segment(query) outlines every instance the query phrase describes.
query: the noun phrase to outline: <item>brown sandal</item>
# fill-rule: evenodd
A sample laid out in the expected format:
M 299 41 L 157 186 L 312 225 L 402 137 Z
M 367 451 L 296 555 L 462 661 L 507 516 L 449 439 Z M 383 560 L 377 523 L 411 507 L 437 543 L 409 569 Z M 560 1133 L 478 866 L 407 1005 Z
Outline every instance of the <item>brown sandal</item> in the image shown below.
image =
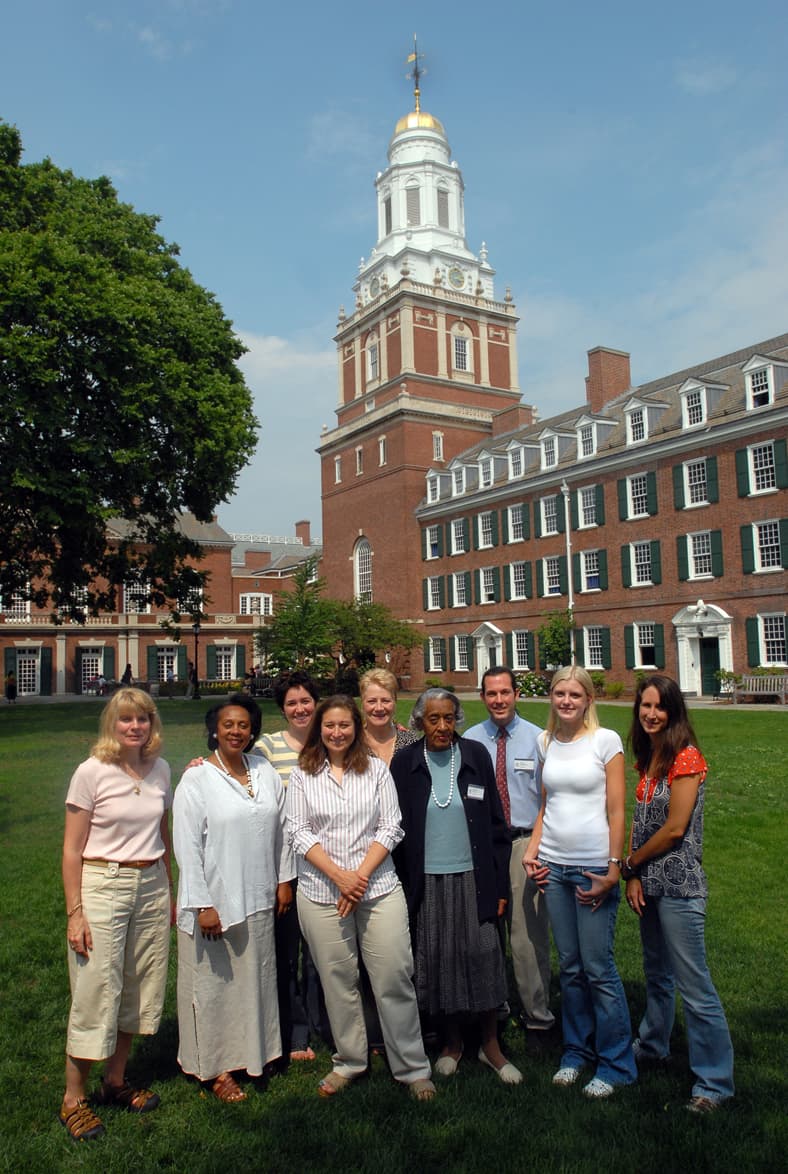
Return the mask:
M 213 1082 L 211 1086 L 211 1090 L 218 1100 L 224 1103 L 238 1103 L 247 1099 L 246 1094 L 237 1083 L 230 1072 L 223 1072 Z
M 335 1071 L 331 1071 L 318 1083 L 318 1094 L 322 1097 L 332 1097 L 343 1091 L 352 1083 L 352 1079 L 344 1076 Z
M 148 1112 L 157 1108 L 160 1103 L 159 1095 L 145 1088 L 134 1088 L 126 1080 L 121 1086 L 116 1086 L 103 1081 L 97 1098 L 98 1102 L 103 1105 L 120 1107 L 139 1114 Z
M 89 1105 L 85 1098 L 81 1098 L 72 1106 L 67 1106 L 64 1100 L 58 1115 L 60 1121 L 67 1130 L 73 1140 L 78 1141 L 97 1139 L 105 1133 L 105 1129 L 101 1121 Z

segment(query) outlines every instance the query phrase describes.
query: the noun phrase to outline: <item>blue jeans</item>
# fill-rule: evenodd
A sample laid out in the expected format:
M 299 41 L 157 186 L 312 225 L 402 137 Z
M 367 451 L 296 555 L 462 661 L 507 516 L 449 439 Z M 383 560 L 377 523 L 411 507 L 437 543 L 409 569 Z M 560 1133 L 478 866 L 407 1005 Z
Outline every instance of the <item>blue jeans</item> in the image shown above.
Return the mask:
M 616 885 L 596 910 L 577 901 L 576 887 L 590 888 L 590 880 L 583 875 L 583 866 L 565 866 L 548 862 L 549 875 L 545 898 L 560 965 L 561 1008 L 564 1045 L 561 1065 L 576 1068 L 595 1063 L 597 1077 L 613 1085 L 631 1084 L 638 1078 L 632 1048 L 631 1022 L 623 985 L 616 968 L 613 953 L 615 922 L 621 894 Z M 607 869 L 595 868 L 587 870 L 606 876 Z
M 675 987 L 680 991 L 683 1002 L 690 1066 L 695 1078 L 692 1094 L 719 1100 L 733 1096 L 733 1050 L 725 1015 L 707 966 L 704 940 L 705 898 L 647 897 L 640 926 L 647 997 L 646 1007 L 639 1031 L 643 1055 L 653 1058 L 665 1058 L 669 1053 L 671 1032 L 675 1014 Z

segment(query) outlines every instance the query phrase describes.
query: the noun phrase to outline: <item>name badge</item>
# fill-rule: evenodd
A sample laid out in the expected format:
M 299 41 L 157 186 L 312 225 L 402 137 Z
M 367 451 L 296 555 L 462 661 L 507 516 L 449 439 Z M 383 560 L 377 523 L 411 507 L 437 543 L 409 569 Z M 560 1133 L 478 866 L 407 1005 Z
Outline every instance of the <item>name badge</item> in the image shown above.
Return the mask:
M 484 800 L 485 794 L 485 787 L 471 784 L 467 789 L 467 798 L 479 801 Z
M 516 758 L 514 762 L 514 769 L 520 771 L 527 771 L 533 773 L 535 764 L 533 759 Z

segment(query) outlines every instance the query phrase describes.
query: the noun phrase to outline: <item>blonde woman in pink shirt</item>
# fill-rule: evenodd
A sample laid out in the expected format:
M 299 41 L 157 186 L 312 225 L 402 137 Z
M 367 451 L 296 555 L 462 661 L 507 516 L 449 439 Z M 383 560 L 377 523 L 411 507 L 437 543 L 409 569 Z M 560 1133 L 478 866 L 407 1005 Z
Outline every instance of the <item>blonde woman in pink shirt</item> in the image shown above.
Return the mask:
M 128 687 L 118 689 L 102 712 L 98 741 L 72 777 L 67 794 L 62 872 L 66 907 L 69 970 L 72 998 L 67 1037 L 66 1088 L 59 1118 L 74 1140 L 96 1139 L 105 1132 L 101 1121 L 88 1103 L 86 1085 L 93 1062 L 104 1060 L 103 1078 L 97 1099 L 100 1104 L 143 1114 L 159 1106 L 159 1096 L 145 1088 L 133 1088 L 126 1079 L 126 1064 L 134 1034 L 154 1034 L 159 1026 L 164 999 L 173 908 L 171 899 L 169 811 L 172 801 L 169 765 L 157 755 L 161 744 L 161 723 L 153 701 L 144 691 Z

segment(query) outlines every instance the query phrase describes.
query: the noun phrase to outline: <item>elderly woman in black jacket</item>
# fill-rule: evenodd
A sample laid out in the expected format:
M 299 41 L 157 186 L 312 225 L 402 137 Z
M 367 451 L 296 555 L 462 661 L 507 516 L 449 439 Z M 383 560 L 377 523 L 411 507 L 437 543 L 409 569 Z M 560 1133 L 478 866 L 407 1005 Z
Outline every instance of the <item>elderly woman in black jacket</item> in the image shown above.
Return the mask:
M 420 696 L 411 715 L 411 725 L 424 733 L 424 739 L 394 754 L 390 768 L 397 788 L 405 837 L 393 856 L 406 895 L 415 945 L 415 985 L 421 1013 L 442 1017 L 444 1024 L 443 1048 L 434 1071 L 448 1077 L 456 1072 L 463 1050 L 462 1017 L 478 1015 L 482 1044 L 477 1058 L 495 1071 L 504 1084 L 520 1083 L 522 1073 L 503 1056 L 497 1036 L 497 1007 L 508 997 L 497 923 L 507 904 L 510 841 L 488 752 L 476 743 L 460 738 L 455 727 L 465 719 L 456 696 L 445 690 L 432 687 Z

